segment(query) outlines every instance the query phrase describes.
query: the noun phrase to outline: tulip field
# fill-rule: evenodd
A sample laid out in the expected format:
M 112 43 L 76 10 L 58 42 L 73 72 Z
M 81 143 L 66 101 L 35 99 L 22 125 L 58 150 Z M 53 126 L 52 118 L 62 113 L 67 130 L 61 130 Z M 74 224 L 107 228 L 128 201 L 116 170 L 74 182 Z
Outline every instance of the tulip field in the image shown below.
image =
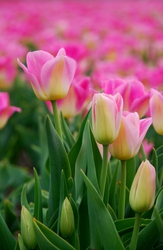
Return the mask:
M 144 250 L 163 250 L 163 244 L 163 1 L 155 0 L 122 1 L 100 0 L 77 1 L 73 0 L 32 0 L 1 0 L 0 5 L 0 250 Z

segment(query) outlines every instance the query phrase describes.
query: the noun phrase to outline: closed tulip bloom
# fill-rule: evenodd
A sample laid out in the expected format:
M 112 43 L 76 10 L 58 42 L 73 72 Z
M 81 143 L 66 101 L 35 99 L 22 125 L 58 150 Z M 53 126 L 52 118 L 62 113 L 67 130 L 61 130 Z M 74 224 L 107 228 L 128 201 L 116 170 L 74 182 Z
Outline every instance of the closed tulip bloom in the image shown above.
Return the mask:
M 158 134 L 163 135 L 163 98 L 162 94 L 155 90 L 154 89 L 153 94 L 150 100 L 150 112 L 152 119 L 153 125 L 155 130 Z
M 66 197 L 64 201 L 63 202 L 61 211 L 60 224 L 60 233 L 63 238 L 67 238 L 71 236 L 74 230 L 74 216 L 70 201 L 69 201 L 67 197 Z
M 22 234 L 23 241 L 25 245 L 28 249 L 35 249 L 37 245 L 37 242 L 34 229 L 33 220 L 32 216 L 28 210 L 23 205 L 21 212 L 21 236 Z
M 24 71 L 28 78 L 36 95 L 39 99 L 44 101 L 51 100 L 58 100 L 64 98 L 67 94 L 75 73 L 76 68 L 76 64 L 75 60 L 67 56 L 65 50 L 61 48 L 55 58 L 50 53 L 40 50 L 28 53 L 26 61 L 27 61 L 27 67 L 18 60 L 18 63 Z
M 147 211 L 153 206 L 155 197 L 156 181 L 156 173 L 155 169 L 150 163 L 147 159 L 145 162 L 142 162 L 134 178 L 131 188 L 129 198 L 129 202 L 131 207 L 134 211 L 138 213 L 142 213 Z
M 8 121 L 8 119 L 12 116 L 14 112 L 21 112 L 21 108 L 13 106 L 10 106 L 9 95 L 8 93 L 4 92 L 0 92 L 0 129 L 1 129 L 5 126 Z
M 108 145 L 114 141 L 117 138 L 120 127 L 122 114 L 123 106 L 123 100 L 120 94 L 118 93 L 115 95 L 110 95 L 103 93 L 98 93 L 100 94 L 96 94 L 93 96 L 92 105 L 92 128 L 94 136 L 97 142 L 104 145 Z
M 139 116 L 137 112 L 133 113 L 128 112 L 124 112 L 122 116 L 120 129 L 119 132 L 117 139 L 109 146 L 109 150 L 111 154 L 112 155 L 116 158 L 120 160 L 125 160 L 129 159 L 133 157 L 138 153 L 139 149 L 148 129 L 152 122 L 152 119 L 150 118 L 139 119 Z

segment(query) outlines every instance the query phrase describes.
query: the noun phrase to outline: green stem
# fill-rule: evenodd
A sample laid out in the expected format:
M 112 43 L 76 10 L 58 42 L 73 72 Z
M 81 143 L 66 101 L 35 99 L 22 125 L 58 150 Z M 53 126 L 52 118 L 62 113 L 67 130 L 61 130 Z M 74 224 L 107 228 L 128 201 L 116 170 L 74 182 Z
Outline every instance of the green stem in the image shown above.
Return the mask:
M 101 172 L 100 179 L 100 188 L 102 196 L 102 198 L 104 198 L 105 188 L 106 183 L 106 179 L 108 168 L 108 145 L 103 145 L 103 159 Z
M 121 161 L 121 186 L 120 193 L 119 208 L 118 215 L 119 219 L 124 219 L 125 207 L 126 190 L 126 161 L 124 160 L 125 161 Z
M 129 250 L 136 250 L 138 237 L 139 230 L 141 217 L 141 214 L 137 213 L 135 215 L 135 219 L 134 228 L 132 236 L 131 241 L 129 248 Z
M 61 127 L 60 118 L 57 106 L 56 100 L 53 101 L 52 102 L 51 100 L 53 109 L 54 121 L 55 127 L 58 134 L 62 142 L 62 132 Z
M 144 162 L 147 158 L 146 153 L 145 153 L 143 145 L 141 143 L 140 151 L 142 155 L 142 159 Z

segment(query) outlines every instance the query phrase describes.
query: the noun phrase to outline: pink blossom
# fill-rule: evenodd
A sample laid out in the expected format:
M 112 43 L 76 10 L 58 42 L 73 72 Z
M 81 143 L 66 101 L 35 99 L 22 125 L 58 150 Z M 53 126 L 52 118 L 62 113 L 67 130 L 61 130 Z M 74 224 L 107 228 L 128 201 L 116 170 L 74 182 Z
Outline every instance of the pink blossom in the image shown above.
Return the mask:
M 124 112 L 122 116 L 121 124 L 118 136 L 116 140 L 109 146 L 109 150 L 111 154 L 112 155 L 116 158 L 122 160 L 126 160 L 131 158 L 135 156 L 138 152 L 140 148 L 142 142 L 146 134 L 146 133 L 152 122 L 152 119 L 150 118 L 139 119 L 139 117 L 138 113 L 136 113 Z
M 71 58 L 66 56 L 65 50 L 62 47 L 54 58 L 50 53 L 41 50 L 27 53 L 27 67 L 18 60 L 18 63 L 22 69 L 23 69 L 31 83 L 33 89 L 37 97 L 41 100 L 56 100 L 64 98 L 67 94 L 75 73 L 76 67 L 76 61 Z
M 145 86 L 139 81 L 134 79 L 130 80 L 115 79 L 111 80 L 113 79 L 110 80 L 105 82 L 104 87 L 104 92 L 109 94 L 111 93 L 113 94 L 118 92 L 122 95 L 124 103 L 124 109 L 125 111 L 136 112 L 138 113 L 140 118 L 144 116 L 146 113 L 148 109 L 149 105 L 150 94 L 146 91 Z

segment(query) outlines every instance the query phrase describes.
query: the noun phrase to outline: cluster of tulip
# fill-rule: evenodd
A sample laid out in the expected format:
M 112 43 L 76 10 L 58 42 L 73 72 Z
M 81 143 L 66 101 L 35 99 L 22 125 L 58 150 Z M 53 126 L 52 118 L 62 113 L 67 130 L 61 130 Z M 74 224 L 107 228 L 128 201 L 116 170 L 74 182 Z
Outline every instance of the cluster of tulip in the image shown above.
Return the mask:
M 0 25 L 1 29 L 0 48 L 0 92 L 0 118 L 0 249 L 5 250 L 26 250 L 30 249 L 41 250 L 50 249 L 83 250 L 87 249 L 124 250 L 163 250 L 163 156 L 162 152 L 163 118 L 163 96 L 162 92 L 163 74 L 163 40 L 162 3 L 158 1 L 149 2 L 115 1 L 55 1 L 55 8 L 53 1 L 31 1 L 29 5 L 27 1 L 0 2 Z M 11 41 L 6 45 L 6 41 Z
M 117 221 L 125 222 L 126 206 L 126 169 L 128 160 L 136 158 L 141 148 L 143 161 L 138 157 L 140 163 L 136 174 L 135 169 L 131 178 L 132 183 L 128 200 L 131 208 L 136 214 L 132 237 L 129 236 L 127 246 L 131 250 L 136 249 L 137 245 L 139 228 L 142 214 L 153 208 L 155 200 L 156 186 L 158 179 L 155 168 L 147 159 L 142 146 L 143 139 L 152 123 L 157 133 L 162 134 L 162 128 L 160 119 L 163 108 L 163 96 L 156 90 L 152 89 L 149 94 L 144 94 L 144 88 L 140 89 L 130 106 L 133 95 L 132 90 L 135 86 L 127 90 L 126 83 L 120 79 L 113 80 L 104 84 L 103 93 L 92 92 L 92 100 L 89 106 L 91 110 L 86 113 L 76 142 L 62 115 L 62 109 L 58 102 L 64 103 L 64 97 L 68 106 L 70 101 L 81 103 L 75 106 L 80 108 L 88 104 L 88 99 L 78 100 L 77 94 L 80 90 L 75 92 L 72 83 L 77 65 L 74 59 L 67 56 L 65 51 L 62 47 L 55 57 L 44 51 L 36 51 L 27 53 L 27 66 L 23 65 L 18 59 L 18 63 L 24 71 L 31 85 L 36 96 L 43 101 L 47 101 L 54 116 L 54 125 L 48 115 L 45 125 L 48 143 L 50 168 L 49 177 L 48 204 L 46 209 L 47 215 L 43 214 L 41 186 L 35 169 L 35 187 L 34 212 L 32 212 L 27 200 L 24 187 L 22 194 L 21 229 L 17 243 L 11 237 L 9 231 L 5 228 L 6 236 L 0 237 L 4 245 L 9 240 L 14 249 L 22 250 L 25 246 L 29 249 L 46 249 L 51 245 L 53 249 L 83 249 L 84 244 L 80 242 L 80 226 L 81 222 L 80 215 L 80 206 L 83 206 L 84 194 L 84 187 L 87 187 L 87 200 L 86 204 L 89 221 L 90 234 L 85 245 L 91 249 L 125 249 L 125 243 L 119 236 L 114 226 Z M 21 112 L 20 108 L 10 106 L 7 93 L 1 93 L 0 127 L 5 126 L 9 117 L 16 111 Z M 111 166 L 114 162 L 113 158 L 121 162 L 119 199 L 117 205 L 113 204 L 112 191 L 116 192 L 117 166 L 115 172 Z M 156 209 L 157 221 L 159 231 L 163 224 L 161 217 Z M 148 112 L 151 117 L 139 118 Z M 158 189 L 157 200 L 161 193 Z M 158 185 L 162 187 L 162 178 Z M 100 232 L 103 227 L 107 232 Z M 128 101 L 129 108 L 125 110 Z M 5 222 L 1 219 L 3 227 Z M 139 81 L 135 82 L 141 86 Z M 124 99 L 127 94 L 128 99 Z

